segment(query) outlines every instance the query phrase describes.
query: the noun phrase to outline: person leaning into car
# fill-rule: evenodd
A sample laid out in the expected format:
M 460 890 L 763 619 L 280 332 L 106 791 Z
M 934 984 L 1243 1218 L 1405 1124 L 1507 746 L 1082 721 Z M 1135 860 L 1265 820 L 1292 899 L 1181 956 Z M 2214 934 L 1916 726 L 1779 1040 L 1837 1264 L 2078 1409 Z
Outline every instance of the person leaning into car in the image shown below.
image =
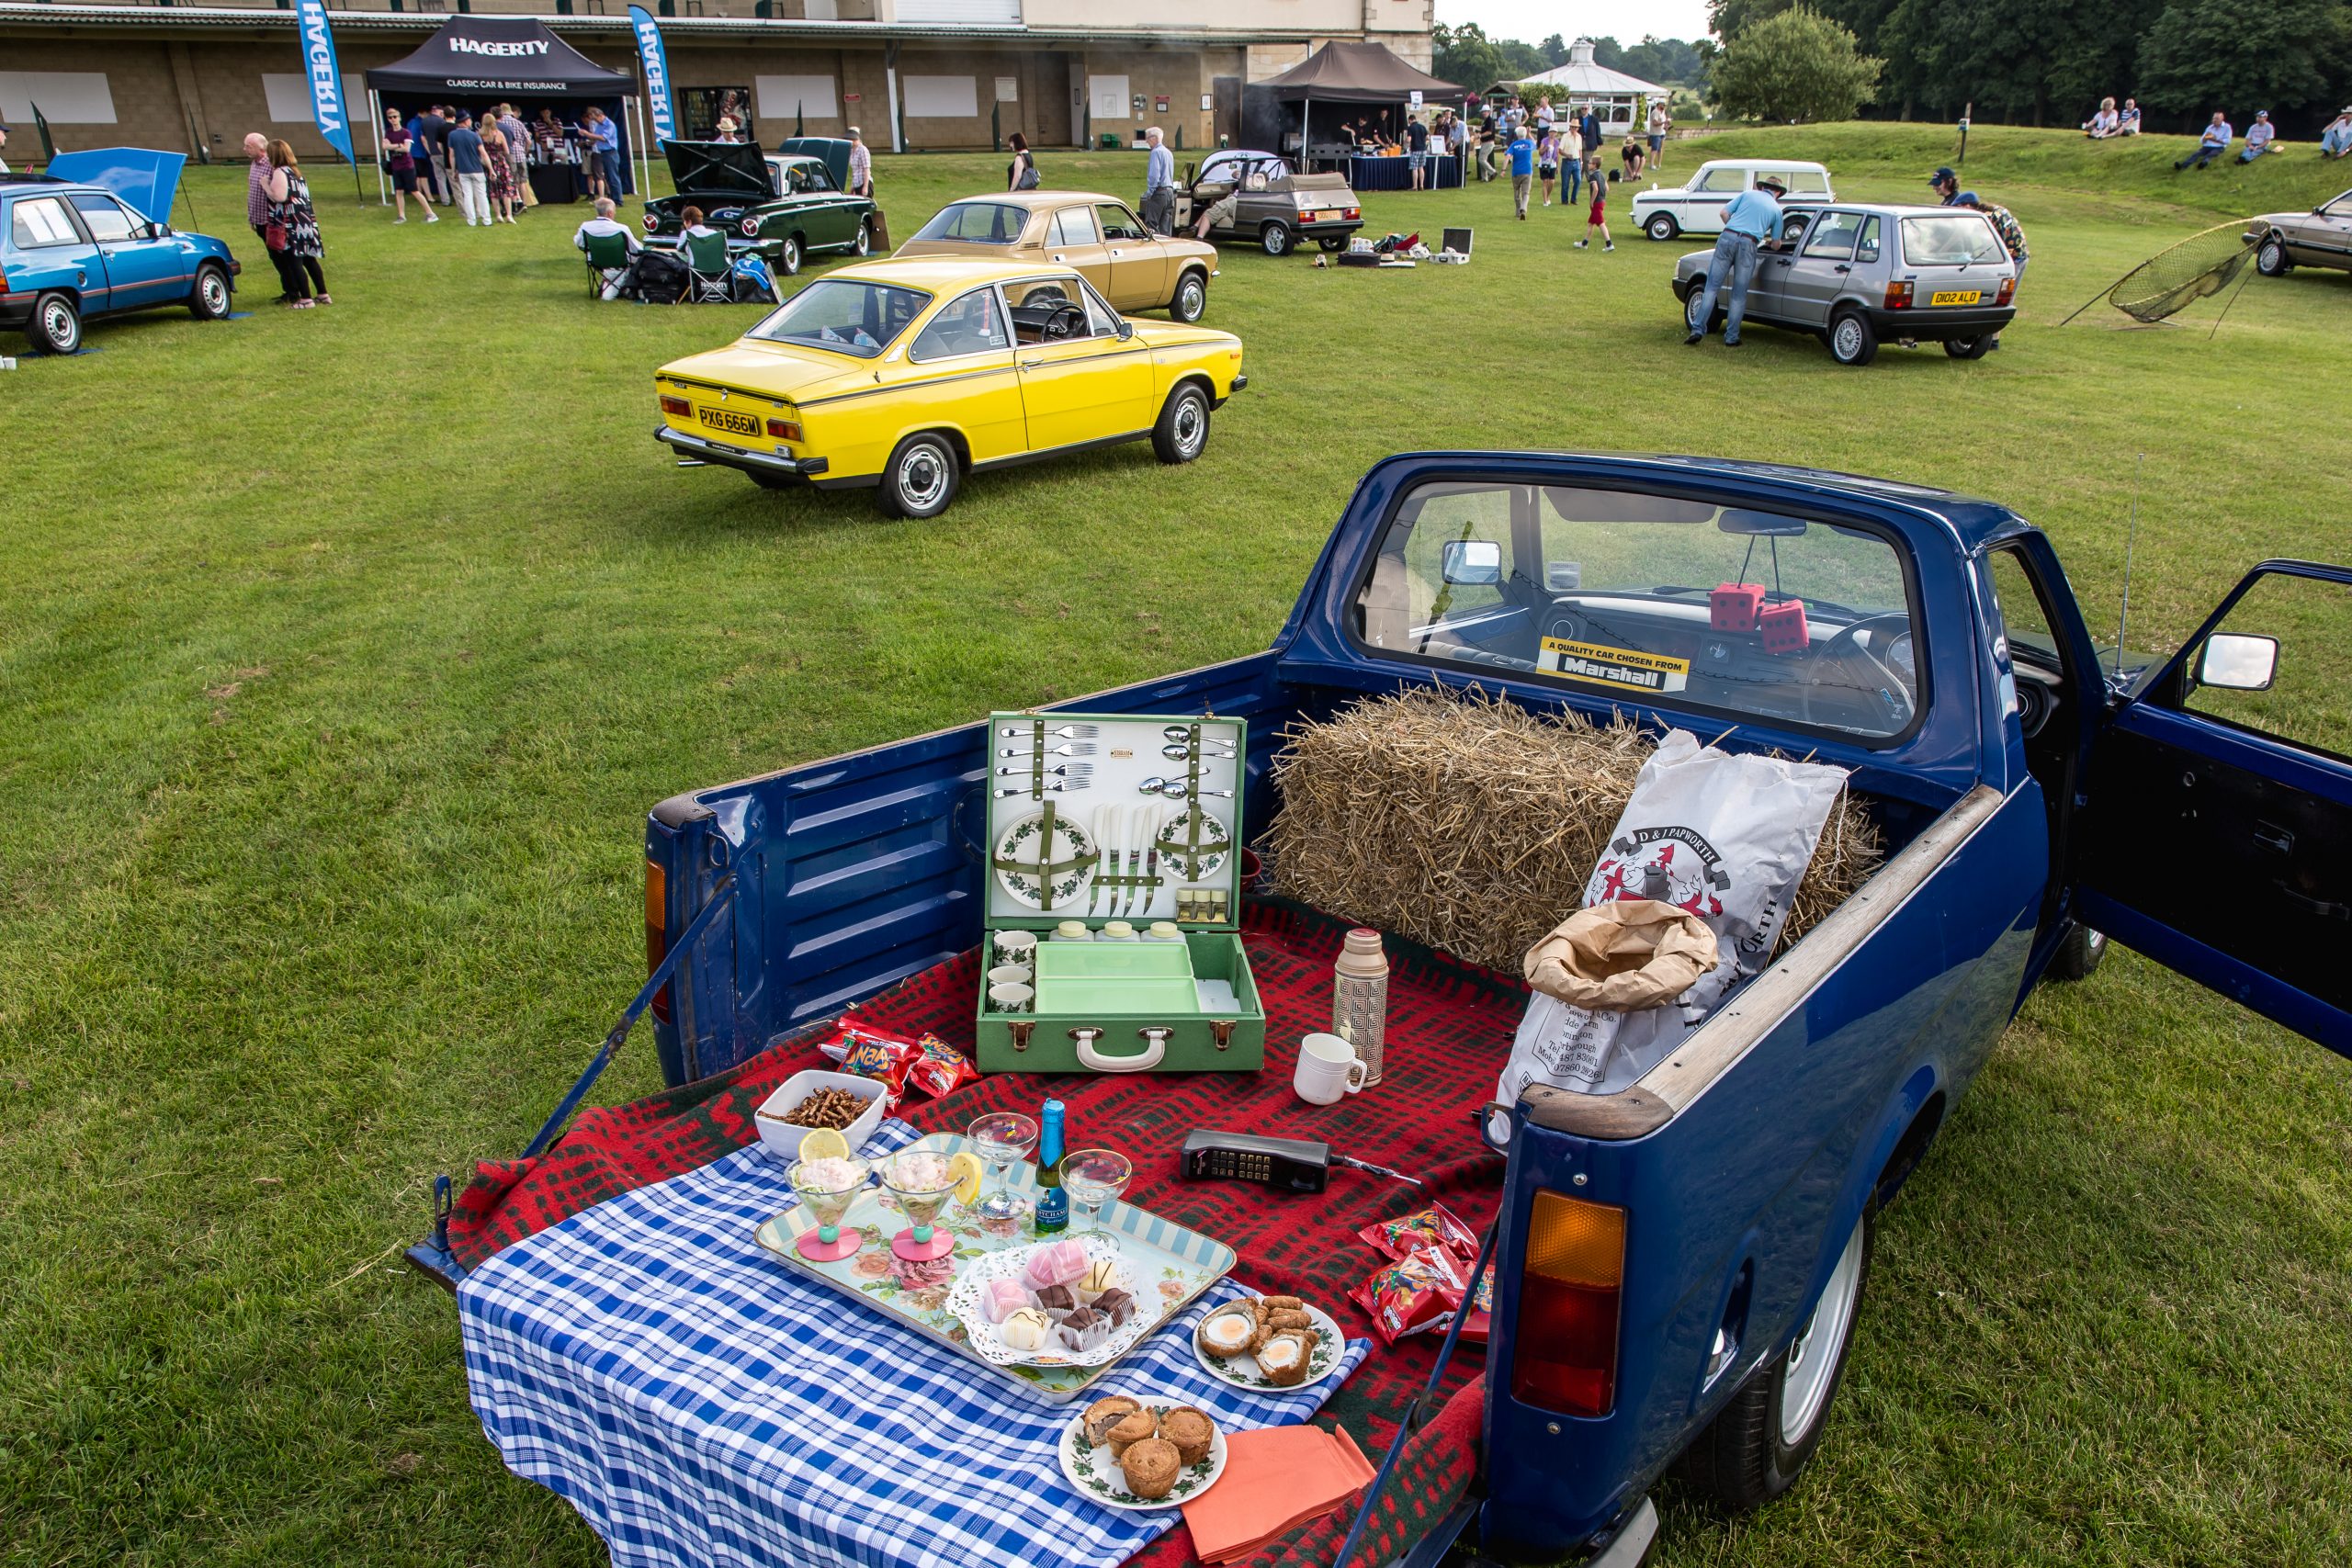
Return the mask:
M 1747 299 L 1760 249 L 1779 249 L 1780 199 L 1786 190 L 1778 175 L 1758 175 L 1753 188 L 1738 193 L 1722 210 L 1724 226 L 1711 260 L 1702 299 L 1685 343 L 1695 345 L 1704 338 L 1719 290 L 1728 279 L 1729 298 L 1724 336 L 1724 347 L 1737 347 Z

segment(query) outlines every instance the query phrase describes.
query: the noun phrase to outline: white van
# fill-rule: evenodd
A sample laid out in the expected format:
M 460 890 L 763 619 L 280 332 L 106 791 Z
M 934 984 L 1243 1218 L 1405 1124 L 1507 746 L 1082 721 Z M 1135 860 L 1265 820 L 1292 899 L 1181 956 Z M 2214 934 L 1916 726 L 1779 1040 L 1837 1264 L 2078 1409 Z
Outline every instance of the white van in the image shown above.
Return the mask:
M 1713 235 L 1722 231 L 1721 209 L 1731 197 L 1752 186 L 1758 175 L 1769 173 L 1780 176 L 1785 184 L 1787 199 L 1812 202 L 1835 200 L 1826 166 L 1817 163 L 1773 160 L 1715 160 L 1701 164 L 1685 186 L 1669 188 L 1653 187 L 1635 193 L 1631 205 L 1633 221 L 1653 241 L 1670 241 L 1680 235 Z

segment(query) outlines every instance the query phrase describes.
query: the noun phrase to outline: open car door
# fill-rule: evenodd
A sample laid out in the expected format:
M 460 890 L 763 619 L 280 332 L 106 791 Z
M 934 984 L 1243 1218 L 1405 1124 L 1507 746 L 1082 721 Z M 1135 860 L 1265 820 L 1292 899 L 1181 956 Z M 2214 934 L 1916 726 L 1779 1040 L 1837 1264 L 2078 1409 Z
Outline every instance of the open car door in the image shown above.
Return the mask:
M 2111 717 L 2094 743 L 2086 789 L 2078 914 L 2090 926 L 2341 1054 L 2352 1056 L 2352 569 L 2274 559 L 2253 570 L 2187 644 Z

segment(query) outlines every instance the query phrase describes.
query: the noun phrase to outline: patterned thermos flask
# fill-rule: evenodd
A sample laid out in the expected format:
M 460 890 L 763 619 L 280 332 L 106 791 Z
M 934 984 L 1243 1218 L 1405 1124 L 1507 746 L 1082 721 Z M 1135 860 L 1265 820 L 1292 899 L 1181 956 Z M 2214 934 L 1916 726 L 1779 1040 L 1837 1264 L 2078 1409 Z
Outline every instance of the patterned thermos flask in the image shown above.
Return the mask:
M 1379 1083 L 1383 1071 L 1386 1000 L 1389 968 L 1377 930 L 1355 927 L 1347 933 L 1341 952 L 1335 964 L 1332 1032 L 1350 1042 L 1366 1067 L 1365 1085 Z

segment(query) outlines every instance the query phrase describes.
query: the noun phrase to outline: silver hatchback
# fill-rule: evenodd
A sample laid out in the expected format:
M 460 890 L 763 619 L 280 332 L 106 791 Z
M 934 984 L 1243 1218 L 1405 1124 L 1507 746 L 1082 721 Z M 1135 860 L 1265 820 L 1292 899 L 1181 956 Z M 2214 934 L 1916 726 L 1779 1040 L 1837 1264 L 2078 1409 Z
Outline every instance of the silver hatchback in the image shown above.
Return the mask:
M 1984 213 L 1958 208 L 1840 203 L 1785 209 L 1781 248 L 1761 253 L 1748 295 L 1745 319 L 1819 335 L 1841 365 L 1869 364 L 1883 341 L 1939 342 L 1953 358 L 1980 358 L 2014 315 L 2015 267 L 1998 232 Z M 1709 330 L 1724 321 L 1728 289 L 1719 289 L 1712 321 L 1696 320 L 1713 251 L 1690 252 L 1679 260 L 1672 285 L 1690 330 Z

